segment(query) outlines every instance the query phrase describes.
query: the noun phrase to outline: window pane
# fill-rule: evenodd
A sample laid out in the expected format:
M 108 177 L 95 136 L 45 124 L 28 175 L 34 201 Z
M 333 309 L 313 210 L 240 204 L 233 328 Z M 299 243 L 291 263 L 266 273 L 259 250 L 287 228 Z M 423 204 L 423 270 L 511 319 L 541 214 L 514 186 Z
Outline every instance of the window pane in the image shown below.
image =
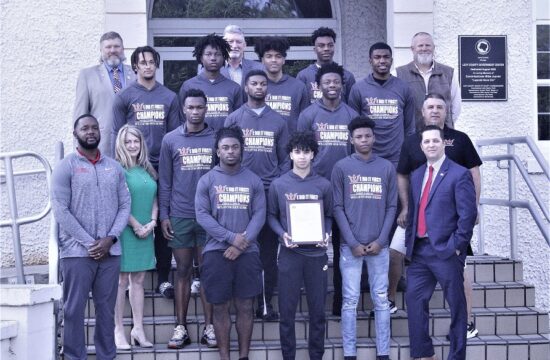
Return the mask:
M 153 47 L 194 47 L 199 38 L 200 37 L 180 36 L 173 36 L 171 37 L 154 37 L 153 41 L 154 43 Z M 290 41 L 290 46 L 311 46 L 311 37 L 307 36 L 291 36 L 286 38 Z M 247 45 L 253 47 L 257 40 L 261 37 L 258 36 L 254 37 L 245 37 Z
M 152 17 L 155 18 L 332 18 L 332 10 L 330 4 L 330 0 L 315 0 L 315 7 L 310 0 L 156 0 L 153 6 Z
M 537 90 L 538 106 L 538 113 L 550 113 L 550 86 L 538 86 Z
M 550 53 L 537 53 L 537 78 L 540 79 L 550 79 Z
M 296 77 L 299 71 L 300 71 L 313 62 L 310 60 L 286 60 L 283 68 L 283 72 L 290 75 L 294 77 Z
M 537 51 L 550 51 L 550 25 L 537 25 Z
M 539 140 L 550 140 L 550 114 L 545 114 L 547 115 L 539 115 L 538 118 L 538 132 Z
M 164 85 L 174 92 L 178 93 L 180 88 L 184 81 L 193 77 L 197 74 L 197 65 L 196 61 L 187 61 L 165 60 L 163 63 L 163 77 Z

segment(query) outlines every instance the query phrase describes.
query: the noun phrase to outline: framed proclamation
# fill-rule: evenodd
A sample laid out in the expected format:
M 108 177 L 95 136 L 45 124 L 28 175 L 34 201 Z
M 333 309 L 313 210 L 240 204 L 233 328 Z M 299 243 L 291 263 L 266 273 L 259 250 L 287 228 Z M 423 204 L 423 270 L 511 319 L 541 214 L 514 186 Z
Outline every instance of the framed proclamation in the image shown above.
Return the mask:
M 291 238 L 291 243 L 297 245 L 314 244 L 318 244 L 323 242 L 325 238 L 324 215 L 323 200 L 287 200 L 287 207 L 288 231 Z

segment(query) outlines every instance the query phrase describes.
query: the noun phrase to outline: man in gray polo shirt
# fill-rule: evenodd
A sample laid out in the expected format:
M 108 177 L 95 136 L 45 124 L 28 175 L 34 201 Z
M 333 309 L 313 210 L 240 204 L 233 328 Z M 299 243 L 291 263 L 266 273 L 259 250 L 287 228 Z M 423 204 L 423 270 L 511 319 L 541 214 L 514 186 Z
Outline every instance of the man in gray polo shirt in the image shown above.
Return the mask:
M 114 160 L 101 154 L 98 148 L 101 136 L 97 119 L 89 114 L 81 115 L 75 122 L 73 134 L 78 143 L 77 151 L 69 155 L 56 166 L 53 172 L 51 194 L 53 214 L 60 227 L 59 238 L 59 249 L 60 263 L 63 279 L 64 309 L 64 358 L 72 360 L 87 358 L 84 323 L 85 307 L 91 290 L 96 312 L 94 341 L 97 359 L 115 359 L 116 349 L 114 339 L 114 310 L 117 294 L 121 249 L 117 239 L 128 222 L 131 201 L 122 167 Z

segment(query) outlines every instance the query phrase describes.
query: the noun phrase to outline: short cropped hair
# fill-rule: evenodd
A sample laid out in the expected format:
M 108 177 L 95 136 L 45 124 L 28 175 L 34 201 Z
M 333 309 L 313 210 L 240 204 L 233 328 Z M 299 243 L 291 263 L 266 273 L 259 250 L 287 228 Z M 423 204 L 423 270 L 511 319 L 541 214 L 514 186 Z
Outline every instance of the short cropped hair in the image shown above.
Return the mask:
M 316 141 L 314 133 L 310 131 L 299 131 L 293 133 L 290 138 L 287 144 L 286 149 L 287 153 L 291 153 L 295 149 L 306 151 L 308 150 L 313 152 L 315 157 L 317 155 L 319 148 L 317 141 Z
M 244 38 L 244 33 L 242 30 L 242 28 L 237 25 L 232 24 L 228 24 L 224 29 L 223 33 L 224 35 L 230 33 L 242 35 Z
M 424 101 L 431 98 L 436 99 L 443 100 L 441 101 L 446 102 L 445 98 L 439 93 L 431 92 L 433 93 L 428 93 L 425 97 Z
M 193 88 L 186 91 L 184 97 L 183 95 L 182 103 L 182 107 L 188 97 L 200 97 L 204 99 L 206 105 L 207 101 L 207 98 L 205 94 L 202 90 Z
M 96 117 L 91 114 L 88 113 L 80 115 L 77 119 L 76 118 L 73 124 L 73 130 L 77 130 L 76 129 L 78 125 L 80 120 L 84 118 L 92 118 L 97 122 L 99 123 Z
M 320 27 L 313 32 L 311 38 L 312 44 L 315 45 L 315 42 L 318 37 L 331 37 L 335 42 L 336 40 L 336 34 L 333 29 L 326 27 Z
M 204 49 L 208 46 L 218 50 L 222 53 L 224 60 L 227 60 L 229 57 L 230 46 L 226 40 L 222 37 L 213 33 L 206 36 L 200 38 L 197 42 L 193 51 L 193 55 L 196 59 L 199 64 L 201 64 L 201 59 L 204 53 Z
M 118 33 L 114 31 L 110 31 L 105 33 L 100 37 L 100 45 L 104 40 L 120 39 L 121 43 L 123 42 L 122 38 L 119 33 Z
M 421 139 L 424 132 L 435 130 L 438 131 L 442 140 L 444 139 L 444 135 L 443 128 L 442 130 L 439 126 L 433 125 L 427 125 L 422 128 L 420 132 L 421 137 Z
M 370 47 L 369 52 L 369 57 L 372 57 L 372 52 L 373 54 L 374 50 L 378 50 L 382 49 L 385 50 L 389 50 L 391 56 L 392 54 L 392 50 L 390 46 L 386 43 L 382 42 L 377 42 Z
M 149 46 L 143 46 L 135 49 L 131 56 L 131 65 L 132 69 L 136 72 L 138 63 L 139 63 L 139 55 L 142 54 L 147 53 L 151 53 L 153 57 L 155 64 L 157 68 L 160 66 L 160 56 L 159 54 L 153 47 Z
M 279 52 L 282 56 L 286 58 L 288 49 L 290 48 L 290 44 L 289 40 L 285 37 L 271 36 L 266 36 L 268 37 L 263 37 L 259 39 L 259 40 L 255 45 L 255 51 L 259 58 L 261 60 L 266 52 L 272 50 Z
M 241 128 L 236 125 L 232 125 L 234 126 L 220 128 L 215 135 L 215 147 L 213 153 L 214 161 L 214 165 L 219 164 L 219 158 L 217 155 L 217 150 L 219 146 L 220 141 L 225 138 L 233 138 L 237 139 L 240 144 L 241 148 L 241 161 L 244 154 L 244 136 Z
M 250 77 L 255 76 L 262 76 L 268 79 L 268 77 L 265 71 L 257 69 L 255 69 L 250 71 L 246 74 L 244 83 L 247 84 L 248 81 Z
M 359 128 L 369 128 L 373 130 L 374 130 L 375 126 L 375 122 L 367 117 L 365 116 L 358 116 L 351 120 L 351 121 L 348 125 L 348 130 L 352 135 L 354 131 Z
M 343 67 L 334 62 L 332 63 L 326 64 L 321 66 L 317 71 L 315 78 L 316 84 L 320 84 L 322 76 L 329 73 L 334 73 L 338 74 L 341 78 L 342 82 L 343 85 L 344 81 L 344 71 Z

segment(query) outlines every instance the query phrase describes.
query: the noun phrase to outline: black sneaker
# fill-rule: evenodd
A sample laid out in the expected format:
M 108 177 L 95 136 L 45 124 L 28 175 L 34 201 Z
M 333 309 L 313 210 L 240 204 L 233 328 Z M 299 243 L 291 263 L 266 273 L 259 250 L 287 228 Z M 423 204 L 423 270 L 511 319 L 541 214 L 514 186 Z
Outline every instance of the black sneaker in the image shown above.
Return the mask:
M 165 298 L 168 299 L 174 299 L 174 289 L 173 285 L 169 282 L 164 282 L 160 284 L 158 288 L 158 292 Z
M 395 314 L 397 311 L 398 310 L 396 306 L 394 301 L 390 300 L 388 300 L 389 304 L 389 310 L 390 314 Z M 375 316 L 375 311 L 373 310 L 370 311 L 370 316 L 374 318 Z
M 473 321 L 467 324 L 467 333 L 466 335 L 467 339 L 473 338 L 477 336 L 478 335 L 478 331 Z
M 177 325 L 174 329 L 174 331 L 172 337 L 168 343 L 167 347 L 171 349 L 180 349 L 187 345 L 191 344 L 191 341 L 189 337 L 188 332 L 185 326 L 183 325 Z
M 469 339 L 476 337 L 478 335 L 478 331 L 476 327 L 475 329 L 475 325 L 473 321 L 467 324 L 466 338 Z M 446 340 L 450 342 L 450 338 L 448 334 L 446 336 Z
M 274 311 L 271 305 L 269 304 L 268 303 L 267 308 L 265 314 L 264 313 L 264 307 L 262 306 L 258 307 L 256 311 L 256 317 L 265 321 L 276 321 L 280 318 L 278 312 Z

